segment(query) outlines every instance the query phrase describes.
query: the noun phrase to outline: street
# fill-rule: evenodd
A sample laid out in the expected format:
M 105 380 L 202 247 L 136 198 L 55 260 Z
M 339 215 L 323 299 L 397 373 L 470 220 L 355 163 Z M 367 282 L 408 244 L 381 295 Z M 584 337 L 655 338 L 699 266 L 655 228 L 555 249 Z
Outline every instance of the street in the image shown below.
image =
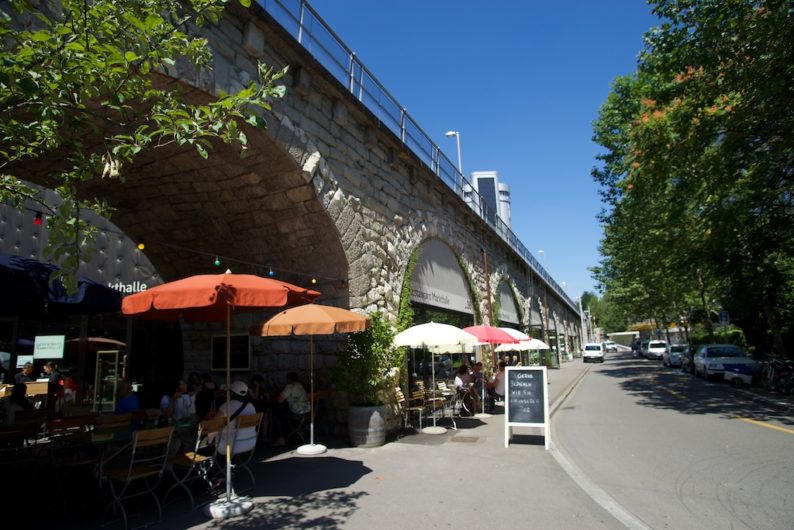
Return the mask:
M 664 368 L 661 362 L 632 357 L 627 353 L 610 353 L 603 364 L 594 367 L 555 415 L 554 434 L 556 445 L 585 475 L 642 525 L 652 528 L 699 528 L 794 529 L 794 419 L 790 401 L 773 394 L 760 395 L 756 390 L 738 390 L 720 382 L 707 382 L 673 368 Z

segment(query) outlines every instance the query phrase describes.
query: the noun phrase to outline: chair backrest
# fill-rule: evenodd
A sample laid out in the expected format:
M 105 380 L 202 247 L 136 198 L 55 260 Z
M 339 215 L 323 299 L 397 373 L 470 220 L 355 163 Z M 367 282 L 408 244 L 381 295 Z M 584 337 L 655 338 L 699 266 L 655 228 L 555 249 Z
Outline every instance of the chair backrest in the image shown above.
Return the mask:
M 264 413 L 260 412 L 259 413 L 247 415 L 241 415 L 236 418 L 236 427 L 239 431 L 239 429 L 251 428 L 255 428 L 258 432 L 261 426 L 262 420 Z
M 118 414 L 101 414 L 96 416 L 96 429 L 130 428 L 132 420 L 132 413 Z
M 128 461 L 124 467 L 107 469 L 107 473 L 117 480 L 128 483 L 134 480 L 156 474 L 161 477 L 165 469 L 166 464 L 169 458 L 169 450 L 174 429 L 173 426 L 151 429 L 141 429 L 134 432 Z M 121 450 L 111 457 L 112 459 L 121 454 Z

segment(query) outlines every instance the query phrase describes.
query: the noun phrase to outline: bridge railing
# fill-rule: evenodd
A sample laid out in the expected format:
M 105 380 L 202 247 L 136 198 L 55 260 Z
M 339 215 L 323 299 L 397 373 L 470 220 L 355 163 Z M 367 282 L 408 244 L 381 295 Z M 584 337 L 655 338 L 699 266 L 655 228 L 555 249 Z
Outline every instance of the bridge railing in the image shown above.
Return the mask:
M 462 198 L 499 236 L 509 244 L 551 288 L 577 312 L 578 307 L 505 223 L 487 207 L 472 184 L 458 170 L 456 166 L 431 139 L 421 127 L 346 45 L 305 0 L 256 0 L 260 5 L 288 32 L 334 77 L 363 104 L 456 194 Z

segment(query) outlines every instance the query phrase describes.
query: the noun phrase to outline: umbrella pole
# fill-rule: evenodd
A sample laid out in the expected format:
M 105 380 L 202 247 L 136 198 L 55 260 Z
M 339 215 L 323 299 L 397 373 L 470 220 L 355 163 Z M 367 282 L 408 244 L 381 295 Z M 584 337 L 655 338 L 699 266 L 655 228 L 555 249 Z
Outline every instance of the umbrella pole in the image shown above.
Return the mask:
M 434 355 L 431 349 L 430 351 L 431 370 L 432 378 L 432 395 L 430 403 L 432 408 L 431 413 L 433 417 L 433 426 L 424 428 L 422 432 L 429 434 L 442 434 L 448 430 L 443 427 L 436 427 L 436 411 L 435 404 L 436 390 L 434 362 Z M 425 344 L 425 351 L 429 350 Z
M 325 453 L 327 449 L 323 444 L 314 444 L 314 418 L 315 402 L 317 398 L 314 391 L 314 350 L 313 335 L 310 335 L 310 390 L 309 399 L 310 411 L 310 444 L 298 447 L 297 452 L 304 455 L 315 455 Z
M 230 388 L 231 382 L 230 359 L 230 334 L 231 306 L 227 303 L 226 334 L 226 425 L 226 493 L 227 503 L 231 501 L 231 478 L 232 474 L 231 469 L 231 425 L 230 416 L 231 412 L 230 405 L 231 392 Z
M 231 471 L 231 424 L 230 417 L 231 411 L 229 407 L 231 395 L 230 385 L 231 383 L 230 354 L 231 308 L 231 304 L 227 303 L 226 326 L 226 406 L 227 410 L 226 415 L 226 496 L 225 500 L 219 500 L 208 505 L 205 509 L 205 514 L 215 519 L 225 519 L 236 516 L 242 515 L 249 512 L 253 509 L 253 502 L 248 499 L 236 497 L 232 500 Z

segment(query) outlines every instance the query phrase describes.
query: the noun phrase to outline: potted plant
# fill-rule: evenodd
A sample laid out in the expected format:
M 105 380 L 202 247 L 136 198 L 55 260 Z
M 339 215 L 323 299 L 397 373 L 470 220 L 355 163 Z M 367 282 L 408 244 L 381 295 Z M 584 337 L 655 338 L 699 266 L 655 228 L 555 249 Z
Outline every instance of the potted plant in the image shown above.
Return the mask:
M 372 313 L 369 330 L 349 335 L 344 348 L 338 355 L 336 364 L 332 370 L 332 378 L 337 388 L 347 393 L 350 404 L 348 419 L 348 427 L 351 443 L 356 446 L 371 447 L 382 445 L 385 441 L 386 428 L 385 415 L 385 406 L 390 398 L 390 389 L 395 385 L 393 368 L 401 366 L 401 355 L 393 345 L 394 332 L 391 326 L 380 313 Z

